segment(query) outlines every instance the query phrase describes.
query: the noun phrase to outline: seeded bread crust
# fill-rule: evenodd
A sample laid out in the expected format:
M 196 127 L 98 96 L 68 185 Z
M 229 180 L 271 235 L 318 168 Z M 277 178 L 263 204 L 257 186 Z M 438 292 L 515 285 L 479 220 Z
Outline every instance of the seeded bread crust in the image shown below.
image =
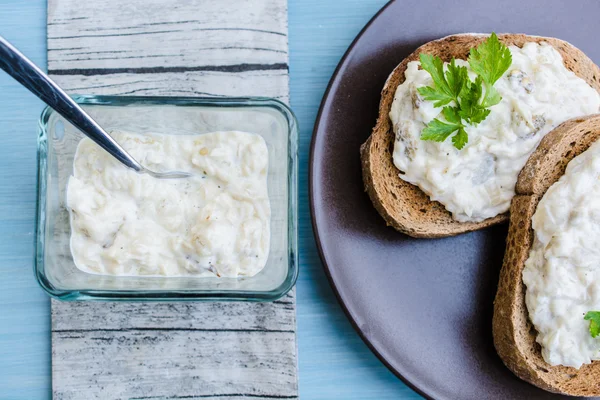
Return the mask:
M 520 174 L 516 188 L 517 194 L 512 201 L 510 211 L 510 220 L 506 251 L 502 268 L 496 298 L 494 302 L 493 331 L 494 343 L 498 353 L 506 365 L 520 378 L 548 391 L 576 396 L 600 396 L 600 361 L 582 366 L 579 370 L 571 367 L 551 366 L 545 362 L 541 354 L 541 347 L 536 341 L 537 332 L 529 319 L 525 301 L 525 286 L 522 280 L 522 274 L 525 262 L 528 258 L 534 235 L 531 225 L 531 220 L 539 201 L 550 186 L 563 175 L 569 161 L 584 151 L 600 137 L 600 113 L 586 118 L 573 119 L 562 124 L 544 137 L 536 151 L 532 154 Z
M 382 91 L 377 122 L 370 137 L 361 147 L 362 172 L 365 189 L 377 210 L 389 226 L 412 237 L 423 238 L 431 238 L 451 236 L 466 232 L 477 230 L 508 220 L 508 212 L 478 223 L 462 223 L 455 221 L 442 204 L 433 201 L 419 188 L 399 178 L 400 171 L 393 164 L 392 155 L 395 135 L 389 118 L 389 114 L 397 87 L 405 80 L 405 73 L 408 62 L 418 60 L 421 53 L 425 53 L 439 56 L 443 61 L 449 62 L 452 57 L 466 59 L 471 48 L 480 44 L 487 36 L 482 34 L 459 34 L 432 41 L 420 47 L 397 66 L 388 78 Z M 562 55 L 565 66 L 600 92 L 600 69 L 582 52 L 570 44 L 559 39 L 515 34 L 500 34 L 498 39 L 505 44 L 521 47 L 527 42 L 548 42 Z

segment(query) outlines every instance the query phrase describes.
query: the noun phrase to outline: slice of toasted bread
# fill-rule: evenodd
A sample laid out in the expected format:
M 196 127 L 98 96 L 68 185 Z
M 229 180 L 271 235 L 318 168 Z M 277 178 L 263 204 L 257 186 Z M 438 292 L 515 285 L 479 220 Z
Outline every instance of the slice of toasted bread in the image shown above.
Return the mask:
M 455 221 L 442 204 L 433 201 L 419 188 L 399 178 L 400 171 L 394 166 L 392 158 L 394 138 L 395 137 L 389 117 L 391 107 L 397 87 L 404 81 L 408 62 L 418 60 L 421 53 L 425 53 L 439 56 L 442 60 L 449 62 L 451 58 L 466 59 L 471 48 L 480 44 L 487 36 L 479 34 L 459 34 L 430 42 L 420 47 L 397 66 L 388 78 L 382 91 L 377 122 L 370 137 L 361 147 L 362 172 L 365 188 L 373 203 L 388 225 L 410 236 L 431 238 L 450 236 L 487 227 L 508 220 L 508 215 L 504 214 L 476 223 L 462 223 Z M 527 42 L 546 42 L 552 45 L 562 56 L 565 66 L 600 92 L 600 69 L 582 52 L 570 44 L 561 40 L 520 34 L 500 34 L 499 39 L 505 44 L 521 47 Z
M 539 201 L 550 186 L 563 175 L 569 161 L 584 151 L 600 137 L 600 114 L 587 117 L 568 120 L 544 137 L 536 151 L 531 155 L 519 176 L 516 188 L 517 193 L 511 202 L 508 241 L 494 306 L 493 325 L 494 342 L 498 353 L 506 365 L 519 377 L 548 391 L 577 396 L 600 396 L 600 361 L 585 365 L 579 369 L 561 366 L 551 366 L 545 362 L 541 354 L 541 347 L 536 341 L 537 332 L 529 319 L 525 301 L 525 286 L 522 280 L 522 274 L 525 262 L 528 258 L 534 235 L 531 225 L 531 220 Z

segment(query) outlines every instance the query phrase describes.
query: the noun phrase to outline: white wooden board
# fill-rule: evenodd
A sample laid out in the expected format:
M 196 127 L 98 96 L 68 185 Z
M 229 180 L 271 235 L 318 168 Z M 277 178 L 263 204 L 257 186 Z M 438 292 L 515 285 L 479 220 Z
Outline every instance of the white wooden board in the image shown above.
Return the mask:
M 242 398 L 265 399 L 297 399 L 297 377 L 295 296 L 293 292 L 273 303 L 120 303 L 52 302 L 52 353 L 53 397 L 57 399 L 192 399 L 237 400 Z M 52 77 L 70 93 L 91 94 L 218 96 L 269 96 L 288 102 L 287 2 L 283 0 L 185 0 L 177 1 L 155 0 L 48 0 L 48 70 Z

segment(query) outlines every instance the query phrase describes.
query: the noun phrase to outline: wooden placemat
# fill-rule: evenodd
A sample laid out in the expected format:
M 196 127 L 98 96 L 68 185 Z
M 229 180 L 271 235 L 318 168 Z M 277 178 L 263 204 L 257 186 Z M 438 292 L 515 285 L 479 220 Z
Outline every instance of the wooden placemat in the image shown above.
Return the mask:
M 279 301 L 268 303 L 103 303 L 52 301 L 52 361 L 53 395 L 54 399 L 192 399 L 237 400 L 242 398 L 263 399 L 297 399 L 297 376 L 295 296 L 293 291 Z M 269 96 L 287 102 L 289 98 L 288 81 L 287 2 L 283 0 L 166 1 L 162 0 L 48 0 L 48 69 L 51 76 L 70 93 L 130 95 L 241 96 Z

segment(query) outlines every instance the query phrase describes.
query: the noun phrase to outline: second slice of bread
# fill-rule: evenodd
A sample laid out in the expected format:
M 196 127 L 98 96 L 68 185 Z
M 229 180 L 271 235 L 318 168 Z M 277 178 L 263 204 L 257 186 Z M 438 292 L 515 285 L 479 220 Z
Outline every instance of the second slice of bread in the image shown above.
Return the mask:
M 432 41 L 420 47 L 397 66 L 388 78 L 382 91 L 377 122 L 370 137 L 361 147 L 362 172 L 365 189 L 376 208 L 388 225 L 410 236 L 430 238 L 450 236 L 487 227 L 508 220 L 508 215 L 504 214 L 476 223 L 472 222 L 462 223 L 454 220 L 442 204 L 431 200 L 423 191 L 416 186 L 404 181 L 399 177 L 400 171 L 394 166 L 392 156 L 395 135 L 389 118 L 389 114 L 396 90 L 405 79 L 405 71 L 409 62 L 418 60 L 421 53 L 436 55 L 446 62 L 450 61 L 452 57 L 459 59 L 467 59 L 471 48 L 477 47 L 488 35 L 468 34 L 459 34 Z M 558 39 L 516 34 L 500 34 L 498 39 L 506 45 L 514 45 L 521 48 L 526 42 L 546 42 L 553 46 L 561 55 L 567 68 L 572 71 L 600 93 L 600 69 L 581 51 L 568 43 Z
M 525 301 L 526 288 L 522 279 L 522 273 L 532 245 L 534 237 L 531 222 L 539 201 L 550 186 L 563 175 L 569 161 L 584 151 L 600 137 L 600 114 L 567 121 L 545 136 L 520 173 L 516 188 L 517 194 L 512 200 L 510 212 L 510 222 L 505 255 L 494 306 L 493 325 L 494 342 L 498 353 L 506 365 L 520 378 L 549 391 L 576 396 L 600 396 L 600 361 L 595 361 L 578 369 L 561 366 L 551 366 L 544 361 L 540 346 L 536 341 L 537 332 L 529 319 Z

